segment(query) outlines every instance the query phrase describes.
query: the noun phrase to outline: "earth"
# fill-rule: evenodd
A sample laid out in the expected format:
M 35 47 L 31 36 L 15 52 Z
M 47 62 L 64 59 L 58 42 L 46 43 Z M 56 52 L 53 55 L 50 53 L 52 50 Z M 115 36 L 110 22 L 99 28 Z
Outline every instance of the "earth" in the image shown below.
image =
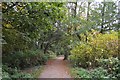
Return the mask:
M 70 74 L 69 73 L 68 62 L 66 60 L 62 60 L 64 59 L 64 56 L 60 56 L 55 59 L 49 60 L 46 64 L 43 71 L 42 72 L 39 77 L 40 78 L 71 78 Z

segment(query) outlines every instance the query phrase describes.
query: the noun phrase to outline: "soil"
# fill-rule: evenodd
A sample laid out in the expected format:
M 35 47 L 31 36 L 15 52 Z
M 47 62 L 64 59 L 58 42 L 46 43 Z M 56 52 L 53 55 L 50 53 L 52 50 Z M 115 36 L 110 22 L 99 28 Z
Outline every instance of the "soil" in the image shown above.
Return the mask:
M 57 57 L 56 59 L 50 60 L 47 62 L 42 73 L 40 74 L 39 78 L 71 78 L 70 74 L 69 73 L 68 62 L 66 60 L 62 60 L 65 58 L 62 56 Z

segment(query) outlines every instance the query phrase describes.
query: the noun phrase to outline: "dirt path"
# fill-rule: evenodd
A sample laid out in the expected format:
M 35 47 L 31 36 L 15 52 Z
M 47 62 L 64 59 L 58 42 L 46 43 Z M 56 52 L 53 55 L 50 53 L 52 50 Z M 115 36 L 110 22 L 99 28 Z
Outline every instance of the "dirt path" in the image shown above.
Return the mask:
M 40 78 L 71 78 L 71 76 L 69 74 L 69 70 L 67 66 L 67 62 L 63 60 L 64 57 L 63 56 L 59 56 L 59 57 L 56 58 L 58 59 L 50 60 L 47 62 L 47 66 L 46 64 L 45 67 L 43 71 L 39 77 Z

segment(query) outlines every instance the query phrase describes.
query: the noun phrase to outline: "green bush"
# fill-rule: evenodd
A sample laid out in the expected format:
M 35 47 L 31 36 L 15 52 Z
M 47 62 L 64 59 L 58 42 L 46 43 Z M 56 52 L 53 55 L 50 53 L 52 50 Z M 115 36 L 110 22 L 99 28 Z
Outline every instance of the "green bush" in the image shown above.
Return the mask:
M 108 74 L 107 70 L 101 67 L 97 68 L 96 68 L 92 70 L 88 70 L 83 68 L 76 68 L 72 69 L 74 73 L 74 77 L 77 78 L 81 78 L 83 80 L 89 80 L 87 79 L 92 80 L 97 80 L 95 79 L 100 80 L 107 80 L 105 79 L 109 80 L 110 78 L 108 75 Z
M 94 69 L 89 73 L 91 73 L 91 77 L 94 78 L 110 78 L 106 76 L 109 74 L 107 72 L 107 70 L 106 70 L 101 67 Z
M 49 56 L 48 54 L 44 54 L 43 52 L 39 50 L 35 50 L 35 51 L 30 50 L 25 52 L 20 51 L 13 54 L 11 54 L 5 57 L 3 57 L 3 64 L 7 65 L 13 68 L 17 67 L 18 68 L 22 69 L 28 67 L 30 67 L 38 65 L 42 65 L 43 64 L 48 60 Z
M 80 78 L 91 78 L 91 76 L 88 70 L 82 68 L 78 68 L 78 71 L 77 76 L 78 74 Z
M 8 72 L 2 72 L 2 78 L 6 78 L 10 79 L 10 76 Z
M 26 73 L 16 73 L 13 75 L 11 75 L 11 78 L 33 78 L 30 74 Z
M 97 60 L 99 64 L 99 66 L 101 66 L 105 69 L 107 69 L 109 74 L 111 74 L 108 76 L 113 77 L 119 77 L 120 79 L 120 60 L 117 58 L 116 58 L 110 57 L 112 58 L 104 59 L 99 59 Z
M 55 58 L 56 57 L 56 53 L 52 52 L 54 51 L 48 50 L 49 58 Z
M 11 78 L 33 78 L 30 74 L 26 73 L 24 73 L 20 72 L 17 68 L 15 69 L 9 67 L 5 65 L 3 65 L 2 68 L 2 78 L 6 80 L 6 79 L 11 80 L 13 79 Z

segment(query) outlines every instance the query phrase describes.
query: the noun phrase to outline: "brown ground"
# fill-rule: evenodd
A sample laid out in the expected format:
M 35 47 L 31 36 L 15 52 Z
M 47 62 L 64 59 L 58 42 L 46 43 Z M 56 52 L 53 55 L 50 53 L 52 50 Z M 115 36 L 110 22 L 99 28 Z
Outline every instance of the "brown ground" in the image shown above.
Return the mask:
M 57 57 L 57 58 L 53 60 L 49 60 L 45 66 L 45 67 L 43 71 L 39 77 L 40 78 L 71 78 L 71 76 L 69 74 L 69 70 L 67 66 L 67 61 L 63 60 L 64 57 L 62 56 L 61 56 Z

